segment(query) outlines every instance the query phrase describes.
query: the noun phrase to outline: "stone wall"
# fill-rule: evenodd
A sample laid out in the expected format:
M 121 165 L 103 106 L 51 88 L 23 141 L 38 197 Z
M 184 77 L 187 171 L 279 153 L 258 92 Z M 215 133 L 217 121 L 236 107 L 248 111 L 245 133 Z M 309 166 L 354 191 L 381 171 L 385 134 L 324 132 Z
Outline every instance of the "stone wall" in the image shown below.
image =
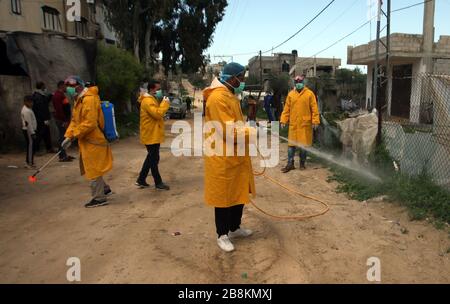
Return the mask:
M 18 145 L 23 141 L 21 130 L 22 125 L 21 120 L 20 112 L 23 105 L 23 99 L 25 95 L 30 94 L 31 90 L 31 85 L 29 77 L 19 76 L 12 76 L 0 75 L 0 146 L 4 147 L 8 144 L 14 142 Z

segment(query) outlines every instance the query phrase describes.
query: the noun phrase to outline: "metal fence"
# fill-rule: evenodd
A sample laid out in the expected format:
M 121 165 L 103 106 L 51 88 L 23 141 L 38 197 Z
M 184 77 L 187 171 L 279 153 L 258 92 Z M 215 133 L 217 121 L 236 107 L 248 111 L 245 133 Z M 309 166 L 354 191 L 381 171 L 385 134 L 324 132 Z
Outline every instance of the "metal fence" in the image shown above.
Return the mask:
M 397 117 L 393 115 L 386 117 L 383 122 L 383 137 L 388 150 L 399 166 L 402 173 L 413 176 L 424 173 L 431 177 L 434 182 L 450 190 L 450 75 L 436 75 L 420 74 L 411 78 L 411 94 L 409 106 L 409 117 Z M 391 108 L 397 101 L 392 94 Z M 393 86 L 392 90 L 397 89 Z

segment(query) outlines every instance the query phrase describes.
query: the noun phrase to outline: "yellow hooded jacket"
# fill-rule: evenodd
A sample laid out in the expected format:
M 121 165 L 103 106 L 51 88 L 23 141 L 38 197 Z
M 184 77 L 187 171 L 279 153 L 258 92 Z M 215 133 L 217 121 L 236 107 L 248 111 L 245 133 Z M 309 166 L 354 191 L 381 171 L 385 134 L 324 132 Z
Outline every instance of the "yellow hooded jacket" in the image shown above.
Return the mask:
M 318 109 L 316 97 L 312 91 L 306 87 L 299 93 L 295 88 L 288 94 L 283 112 L 281 116 L 281 124 L 289 124 L 289 146 L 296 146 L 295 143 L 299 143 L 299 144 L 307 147 L 312 146 L 313 138 L 313 134 L 312 125 L 320 125 L 320 117 Z
M 169 103 L 165 101 L 159 103 L 157 99 L 151 95 L 146 93 L 139 98 L 140 104 L 140 139 L 142 144 L 147 145 L 160 144 L 164 142 L 165 138 L 164 121 L 164 117 L 169 108 Z
M 92 180 L 102 176 L 112 169 L 113 158 L 111 148 L 106 140 L 102 130 L 104 127 L 104 119 L 97 87 L 90 87 L 82 92 L 75 102 L 70 124 L 64 136 L 68 138 L 77 138 L 80 152 L 80 167 L 81 175 L 84 175 L 87 179 Z
M 241 204 L 246 204 L 250 202 L 249 193 L 255 194 L 255 187 L 252 166 L 250 156 L 237 156 L 236 151 L 236 138 L 238 134 L 244 132 L 247 142 L 250 132 L 255 132 L 255 129 L 245 127 L 238 130 L 234 130 L 235 142 L 234 151 L 234 156 L 223 156 L 217 155 L 204 157 L 205 163 L 205 201 L 208 205 L 219 208 L 223 208 L 230 207 Z M 204 90 L 203 95 L 206 102 L 205 113 L 205 123 L 212 122 L 221 123 L 224 134 L 226 122 L 244 122 L 239 100 L 216 78 L 210 87 Z M 214 144 L 222 144 L 224 153 L 226 153 L 226 137 L 222 136 L 223 142 Z M 246 147 L 246 155 L 248 151 L 248 147 Z

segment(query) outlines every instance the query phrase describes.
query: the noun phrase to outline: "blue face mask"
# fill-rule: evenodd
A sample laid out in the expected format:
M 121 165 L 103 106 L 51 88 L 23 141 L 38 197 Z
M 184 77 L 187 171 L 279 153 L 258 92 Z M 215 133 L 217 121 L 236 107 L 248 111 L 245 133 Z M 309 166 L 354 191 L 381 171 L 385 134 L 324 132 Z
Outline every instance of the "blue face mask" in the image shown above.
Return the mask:
M 297 90 L 303 90 L 304 88 L 304 83 L 296 83 L 295 86 Z
M 155 92 L 155 97 L 158 99 L 162 99 L 163 97 L 163 95 L 162 90 L 159 90 Z

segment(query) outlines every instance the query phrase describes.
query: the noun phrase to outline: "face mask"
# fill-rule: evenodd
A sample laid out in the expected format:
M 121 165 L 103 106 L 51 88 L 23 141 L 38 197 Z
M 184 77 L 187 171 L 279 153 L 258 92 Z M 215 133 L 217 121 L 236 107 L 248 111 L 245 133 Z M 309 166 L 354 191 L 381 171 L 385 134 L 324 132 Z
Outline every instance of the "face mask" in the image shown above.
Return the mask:
M 295 87 L 296 87 L 297 90 L 303 90 L 304 86 L 304 83 L 296 83 Z
M 163 97 L 163 95 L 162 90 L 159 90 L 155 92 L 155 97 L 158 99 L 162 99 Z
M 75 96 L 76 92 L 76 89 L 73 87 L 67 87 L 66 89 L 66 93 L 71 97 Z
M 229 85 L 234 89 L 234 93 L 237 94 L 238 94 L 242 93 L 245 88 L 246 83 L 244 82 L 240 82 L 240 84 L 237 88 L 232 86 L 232 85 L 227 82 L 225 82 Z

